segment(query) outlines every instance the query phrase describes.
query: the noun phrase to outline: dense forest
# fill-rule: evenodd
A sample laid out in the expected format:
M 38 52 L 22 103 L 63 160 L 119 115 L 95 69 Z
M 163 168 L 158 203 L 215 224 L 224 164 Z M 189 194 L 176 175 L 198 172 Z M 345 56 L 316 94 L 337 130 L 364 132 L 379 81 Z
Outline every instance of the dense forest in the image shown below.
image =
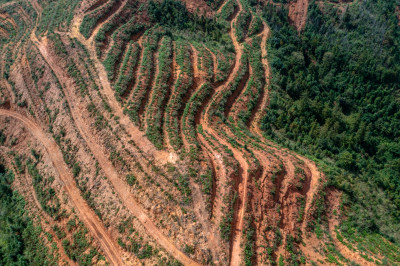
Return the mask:
M 346 214 L 348 219 L 342 226 L 344 230 L 355 227 L 364 232 L 377 232 L 400 244 L 400 99 L 399 95 L 400 77 L 400 34 L 396 12 L 397 0 L 367 0 L 355 2 L 342 11 L 331 4 L 310 3 L 306 28 L 300 33 L 288 23 L 288 10 L 274 5 L 265 6 L 263 14 L 271 28 L 272 33 L 269 39 L 269 59 L 272 72 L 270 91 L 270 104 L 263 122 L 262 128 L 270 138 L 290 148 L 323 161 L 329 168 L 324 171 L 330 184 L 345 192 L 344 202 L 349 208 Z
M 0 164 L 0 252 L 0 265 L 55 265 L 55 259 L 44 243 L 41 237 L 42 229 L 34 225 L 32 220 L 25 209 L 25 203 L 23 197 L 17 192 L 13 190 L 11 185 L 14 179 L 14 175 L 12 171 L 8 171 Z

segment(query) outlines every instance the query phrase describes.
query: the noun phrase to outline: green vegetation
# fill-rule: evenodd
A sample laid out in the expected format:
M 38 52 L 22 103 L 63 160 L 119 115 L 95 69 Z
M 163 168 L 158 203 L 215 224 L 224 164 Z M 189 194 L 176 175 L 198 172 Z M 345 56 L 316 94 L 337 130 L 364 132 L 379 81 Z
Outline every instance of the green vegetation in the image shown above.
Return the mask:
M 216 55 L 217 65 L 217 72 L 215 77 L 214 78 L 215 82 L 221 82 L 227 79 L 228 76 L 230 72 L 230 69 L 234 62 L 234 55 L 233 51 L 234 51 L 233 45 L 231 42 L 230 45 L 221 49 L 212 47 L 209 49 Z
M 307 25 L 303 33 L 299 36 L 294 28 L 290 26 L 287 17 L 287 10 L 269 4 L 264 11 L 264 16 L 273 31 L 269 41 L 269 57 L 272 73 L 270 92 L 270 104 L 262 124 L 265 133 L 274 140 L 301 152 L 314 155 L 331 166 L 324 169 L 330 183 L 345 192 L 344 203 L 351 207 L 345 212 L 349 222 L 342 229 L 347 231 L 354 227 L 363 232 L 374 232 L 382 234 L 392 241 L 400 243 L 400 182 L 400 118 L 399 90 L 400 70 L 400 30 L 396 13 L 396 1 L 368 0 L 354 2 L 344 11 L 336 9 L 334 5 L 325 4 L 322 11 L 315 1 L 310 2 Z
M 239 13 L 235 26 L 235 31 L 237 38 L 238 42 L 242 42 L 245 40 L 251 19 L 251 15 L 250 12 L 243 10 L 243 11 Z
M 210 111 L 210 117 L 217 116 L 223 121 L 225 122 L 226 116 L 229 112 L 232 105 L 232 101 L 236 99 L 240 94 L 241 86 L 245 85 L 242 81 L 246 82 L 246 75 L 247 77 L 249 72 L 248 63 L 248 54 L 243 53 L 241 60 L 240 58 L 240 63 L 239 70 L 236 74 L 232 82 L 229 83 L 224 90 L 221 97 L 218 102 L 214 100 L 211 104 Z
M 99 21 L 103 20 L 109 16 L 115 8 L 121 5 L 121 1 L 115 0 L 108 0 L 107 3 L 95 9 L 88 14 L 84 16 L 82 23 L 79 30 L 85 38 L 89 38 L 93 30 Z
M 249 63 L 252 70 L 252 74 L 249 78 L 247 85 L 244 89 L 244 91 L 241 98 L 238 99 L 237 102 L 244 101 L 246 98 L 246 110 L 240 110 L 238 116 L 242 126 L 243 126 L 249 123 L 256 109 L 257 105 L 260 101 L 264 92 L 265 80 L 265 74 L 263 65 L 261 59 L 261 49 L 260 45 L 261 41 L 258 37 L 253 39 L 252 46 L 246 46 L 247 51 L 249 55 Z
M 224 197 L 224 202 L 226 205 L 223 217 L 221 222 L 220 227 L 221 238 L 224 240 L 229 240 L 231 236 L 232 225 L 234 217 L 234 208 L 237 198 L 238 200 L 238 196 L 237 192 L 234 192 L 229 194 Z
M 115 84 L 114 89 L 119 97 L 120 96 L 124 95 L 127 91 L 129 91 L 130 84 L 132 84 L 135 80 L 135 75 L 134 71 L 138 65 L 140 49 L 136 43 L 135 44 L 131 42 L 128 48 L 122 64 L 121 70 L 116 83 Z
M 74 15 L 74 10 L 82 0 L 64 0 L 58 1 L 50 0 L 48 1 L 42 1 L 43 13 L 42 11 L 40 22 L 37 28 L 37 33 L 40 34 L 47 32 L 45 31 L 53 32 L 56 30 L 68 30 Z
M 190 35 L 198 40 L 220 40 L 226 29 L 223 25 L 217 22 L 216 20 L 198 16 L 189 12 L 181 1 L 173 0 L 165 0 L 160 3 L 153 0 L 149 2 L 148 9 L 148 13 L 153 23 L 157 23 L 161 25 L 169 28 L 175 31 L 182 31 L 194 33 Z
M 250 25 L 249 24 L 248 35 L 249 37 L 259 33 L 262 29 L 263 28 L 262 19 L 258 16 L 254 16 L 253 14 L 252 19 Z
M 157 49 L 159 41 L 165 32 L 159 28 L 151 28 L 144 33 L 143 38 L 143 52 L 141 65 L 139 70 L 139 74 L 137 79 L 137 83 L 133 91 L 132 98 L 128 100 L 127 108 L 124 110 L 135 123 L 139 124 L 144 107 L 144 102 L 145 104 L 147 94 L 150 89 L 151 83 L 154 73 L 154 54 Z
M 158 52 L 158 59 L 157 63 L 158 67 L 158 74 L 156 77 L 154 87 L 152 88 L 151 97 L 147 110 L 146 119 L 147 126 L 146 134 L 150 141 L 152 141 L 158 149 L 163 149 L 163 133 L 162 131 L 163 115 L 166 102 L 168 99 L 169 92 L 170 80 L 172 73 L 172 39 L 168 36 L 164 36 L 161 42 L 159 51 Z
M 213 9 L 217 9 L 218 7 L 224 3 L 224 0 L 205 0 L 207 4 L 213 8 Z
M 212 56 L 208 49 L 203 45 L 205 44 L 198 43 L 194 43 L 193 45 L 198 52 L 198 68 L 199 70 L 204 72 L 205 75 L 203 77 L 206 81 L 211 82 L 213 82 L 214 74 L 214 65 Z
M 80 265 L 93 265 L 93 258 L 99 255 L 98 251 L 94 248 L 90 248 L 90 243 L 87 234 L 88 232 L 86 228 L 80 229 L 73 233 L 72 238 L 72 242 L 66 238 L 62 242 L 63 247 L 68 257 Z M 89 250 L 89 252 L 86 251 Z
M 210 96 L 212 92 L 212 88 L 211 84 L 206 82 L 194 93 L 193 93 L 185 107 L 182 120 L 184 121 L 182 128 L 182 130 L 186 137 L 190 145 L 189 151 L 187 151 L 192 162 L 198 159 L 198 152 L 200 148 L 200 145 L 198 141 L 196 136 L 197 132 L 196 133 L 195 123 L 196 115 L 199 111 L 205 100 Z
M 112 46 L 103 63 L 107 72 L 109 80 L 114 80 L 117 73 L 118 69 L 122 56 L 129 41 L 133 36 L 140 33 L 144 31 L 144 25 L 140 24 L 136 21 L 135 17 L 132 17 L 128 22 L 121 27 L 114 33 L 112 37 L 114 41 Z
M 14 175 L 11 171 L 7 171 L 4 166 L 0 165 L 0 251 L 0 265 L 56 265 L 56 259 L 50 250 L 44 243 L 43 232 L 41 228 L 34 225 L 32 219 L 25 209 L 25 202 L 22 196 L 12 188 L 12 183 L 14 179 Z
M 175 150 L 178 150 L 182 147 L 183 143 L 180 133 L 181 131 L 180 119 L 183 109 L 185 105 L 184 98 L 186 97 L 193 84 L 193 77 L 191 61 L 190 54 L 190 46 L 180 39 L 176 41 L 176 47 L 175 51 L 176 55 L 176 61 L 180 71 L 171 92 L 172 96 L 166 108 L 166 127 L 168 132 L 168 136 L 170 143 Z
M 128 1 L 118 14 L 111 17 L 108 22 L 105 23 L 98 31 L 94 39 L 95 40 L 96 52 L 99 59 L 102 55 L 108 43 L 109 44 L 110 35 L 114 35 L 113 31 L 117 30 L 127 22 L 130 21 L 133 15 L 139 16 L 140 10 L 137 10 L 137 6 L 138 2 L 134 1 Z
M 223 6 L 219 15 L 219 17 L 225 20 L 229 20 L 233 18 L 232 17 L 235 11 L 238 7 L 237 1 L 235 0 L 230 0 L 226 3 L 224 3 L 224 6 Z
M 246 236 L 246 240 L 244 250 L 244 255 L 245 265 L 248 266 L 254 265 L 253 264 L 255 249 L 255 227 L 254 229 L 252 225 L 253 219 L 252 217 L 249 219 L 247 219 L 246 224 L 246 231 L 245 229 Z

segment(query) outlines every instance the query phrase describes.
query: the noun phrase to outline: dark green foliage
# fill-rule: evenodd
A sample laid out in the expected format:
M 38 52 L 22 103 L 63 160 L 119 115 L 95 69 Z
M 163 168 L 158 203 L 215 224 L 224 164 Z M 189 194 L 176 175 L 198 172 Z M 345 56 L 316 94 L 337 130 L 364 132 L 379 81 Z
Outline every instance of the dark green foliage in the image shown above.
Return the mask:
M 117 30 L 124 23 L 129 22 L 133 15 L 138 16 L 140 15 L 140 10 L 137 10 L 138 1 L 134 1 L 128 0 L 124 7 L 123 7 L 119 13 L 113 16 L 99 29 L 97 34 L 94 39 L 95 39 L 96 53 L 99 58 L 102 57 L 102 53 L 105 49 L 108 41 L 109 41 L 110 35 L 113 35 L 113 31 Z
M 148 13 L 153 23 L 158 23 L 161 25 L 166 26 L 175 30 L 185 30 L 194 33 L 196 33 L 197 37 L 202 36 L 209 39 L 215 40 L 219 40 L 225 30 L 223 25 L 219 23 L 214 19 L 210 19 L 202 16 L 202 17 L 192 14 L 187 10 L 185 5 L 181 1 L 173 0 L 165 0 L 160 3 L 153 0 L 149 2 L 148 9 Z
M 5 142 L 6 141 L 6 137 L 2 131 L 0 129 L 0 145 L 3 145 Z
M 190 20 L 190 14 L 182 2 L 173 0 L 165 0 L 160 3 L 154 1 L 150 1 L 148 8 L 148 12 L 150 17 L 153 21 L 167 26 L 174 27 L 181 29 L 186 28 L 187 24 Z
M 213 9 L 217 9 L 218 7 L 224 3 L 224 0 L 206 0 L 207 5 L 211 6 Z
M 146 243 L 144 245 L 141 243 L 143 238 L 137 239 L 139 237 L 134 236 L 133 238 L 129 237 L 127 237 L 130 243 L 126 243 L 120 238 L 118 238 L 118 244 L 124 249 L 130 252 L 132 252 L 140 259 L 147 259 L 152 257 L 155 252 L 152 246 Z
M 201 180 L 203 193 L 208 194 L 206 195 L 211 195 L 213 187 L 213 172 L 211 168 L 210 167 L 204 175 L 201 175 Z
M 239 42 L 243 42 L 245 40 L 251 19 L 251 15 L 250 12 L 243 10 L 243 11 L 239 13 L 235 26 L 235 30 L 237 38 L 237 39 Z
M 400 181 L 400 107 L 399 103 L 400 65 L 400 30 L 395 10 L 396 1 L 368 0 L 353 3 L 344 13 L 330 6 L 325 6 L 323 12 L 313 0 L 310 4 L 307 25 L 301 37 L 288 22 L 286 10 L 271 6 L 267 6 L 264 11 L 264 16 L 269 22 L 273 33 L 269 41 L 272 76 L 270 92 L 270 105 L 263 123 L 264 131 L 275 140 L 323 159 L 332 165 L 331 160 L 338 166 L 325 171 L 331 183 L 346 192 L 345 203 L 351 203 L 351 208 L 348 213 L 349 221 L 360 230 L 379 232 L 400 243 Z
M 132 174 L 128 174 L 126 177 L 127 181 L 130 186 L 134 185 L 137 181 L 136 177 Z
M 67 30 L 70 25 L 74 15 L 74 11 L 77 6 L 82 0 L 60 0 L 58 1 L 48 1 L 44 6 L 42 14 L 41 12 L 41 17 L 40 22 L 36 31 L 40 34 L 46 32 L 46 31 L 53 32 L 56 30 Z
M 217 101 L 212 102 L 211 107 L 210 113 L 210 117 L 214 116 L 218 116 L 223 121 L 225 121 L 228 108 L 233 106 L 230 105 L 232 101 L 239 95 L 238 93 L 242 84 L 244 86 L 243 80 L 245 82 L 246 76 L 249 72 L 248 63 L 248 54 L 244 53 L 243 54 L 240 60 L 240 65 L 239 70 L 236 74 L 232 82 L 227 85 L 225 90 L 223 91 L 221 99 L 217 103 Z
M 251 23 L 248 30 L 248 36 L 251 36 L 257 34 L 262 30 L 263 26 L 261 18 L 257 16 L 253 16 L 251 22 Z
M 25 204 L 24 200 L 17 192 L 12 189 L 11 185 L 14 179 L 14 175 L 11 171 L 7 172 L 4 167 L 0 165 L 0 252 L 0 265 L 55 265 L 55 259 L 44 244 L 43 238 L 41 237 L 42 229 L 33 225 L 33 222 L 25 210 Z
M 144 102 L 149 91 L 151 86 L 150 82 L 155 71 L 154 58 L 154 53 L 156 52 L 160 38 L 166 33 L 161 28 L 151 28 L 144 33 L 143 40 L 143 52 L 141 65 L 139 69 L 139 74 L 137 78 L 137 83 L 133 91 L 132 98 L 128 103 L 128 107 L 124 110 L 135 123 L 139 125 L 140 117 L 140 111 L 144 109 Z
M 229 20 L 233 18 L 232 17 L 235 11 L 238 7 L 237 1 L 235 0 L 230 0 L 225 3 L 224 4 L 219 15 L 219 17 L 225 20 Z
M 246 109 L 239 112 L 239 118 L 243 125 L 249 122 L 262 96 L 265 84 L 264 68 L 261 59 L 261 55 L 260 38 L 254 38 L 251 46 L 246 47 L 249 54 L 249 63 L 251 67 L 253 72 L 248 81 L 247 86 L 244 91 L 243 96 L 247 98 Z

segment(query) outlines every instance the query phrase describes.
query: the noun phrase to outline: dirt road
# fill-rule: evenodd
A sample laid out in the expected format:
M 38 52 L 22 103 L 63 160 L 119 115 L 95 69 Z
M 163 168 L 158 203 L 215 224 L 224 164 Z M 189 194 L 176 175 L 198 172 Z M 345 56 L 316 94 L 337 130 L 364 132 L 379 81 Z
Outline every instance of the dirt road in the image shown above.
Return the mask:
M 57 145 L 51 137 L 47 136 L 45 132 L 43 132 L 41 128 L 32 121 L 18 113 L 8 110 L 0 109 L 0 115 L 16 119 L 24 124 L 33 136 L 39 140 L 44 146 L 53 163 L 53 165 L 63 183 L 65 189 L 69 195 L 72 202 L 77 211 L 80 218 L 101 246 L 105 255 L 111 264 L 116 265 L 123 265 L 122 256 L 117 244 L 111 237 L 102 223 L 98 218 L 93 211 L 87 204 L 80 194 L 80 190 L 76 187 L 75 182 L 69 169 L 63 160 L 63 156 Z
M 67 75 L 65 71 L 58 62 L 58 58 L 52 55 L 45 39 L 40 42 L 35 35 L 31 35 L 32 40 L 38 48 L 43 57 L 50 67 L 51 67 L 63 88 L 65 93 L 66 99 L 70 107 L 73 119 L 78 130 L 96 159 L 108 178 L 124 204 L 131 212 L 142 224 L 146 229 L 148 233 L 152 237 L 175 258 L 185 265 L 199 265 L 187 256 L 174 245 L 154 224 L 147 215 L 145 211 L 137 202 L 130 192 L 129 187 L 118 175 L 118 174 L 104 153 L 102 147 L 97 143 L 92 135 L 90 127 L 80 114 L 85 107 L 75 100 L 74 93 L 74 80 Z

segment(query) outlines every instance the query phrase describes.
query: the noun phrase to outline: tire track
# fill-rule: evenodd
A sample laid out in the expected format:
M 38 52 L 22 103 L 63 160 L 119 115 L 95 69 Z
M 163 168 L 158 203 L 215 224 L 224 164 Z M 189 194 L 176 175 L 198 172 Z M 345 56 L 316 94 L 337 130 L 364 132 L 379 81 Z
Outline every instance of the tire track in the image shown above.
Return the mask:
M 146 229 L 148 233 L 152 237 L 175 258 L 185 265 L 199 265 L 187 256 L 181 251 L 161 232 L 147 215 L 144 209 L 140 206 L 132 195 L 127 184 L 121 179 L 109 160 L 106 157 L 101 146 L 91 136 L 92 134 L 88 123 L 79 115 L 84 108 L 79 103 L 74 101 L 74 81 L 65 72 L 58 62 L 58 59 L 51 55 L 46 38 L 40 42 L 35 35 L 31 35 L 32 40 L 38 48 L 43 57 L 52 69 L 59 80 L 63 87 L 67 101 L 70 107 L 75 124 L 80 133 L 108 178 L 124 204 Z M 103 77 L 103 83 L 105 77 Z
M 90 207 L 87 204 L 80 194 L 80 190 L 76 187 L 75 182 L 70 172 L 70 170 L 65 163 L 62 154 L 54 140 L 46 135 L 39 126 L 27 118 L 16 112 L 0 109 L 0 115 L 16 119 L 24 124 L 35 138 L 36 138 L 42 143 L 51 159 L 54 167 L 63 183 L 65 189 L 69 195 L 72 203 L 76 208 L 80 218 L 85 224 L 91 232 L 94 237 L 98 241 L 110 263 L 114 265 L 123 265 L 122 256 L 116 242 L 111 237 L 101 222 Z

